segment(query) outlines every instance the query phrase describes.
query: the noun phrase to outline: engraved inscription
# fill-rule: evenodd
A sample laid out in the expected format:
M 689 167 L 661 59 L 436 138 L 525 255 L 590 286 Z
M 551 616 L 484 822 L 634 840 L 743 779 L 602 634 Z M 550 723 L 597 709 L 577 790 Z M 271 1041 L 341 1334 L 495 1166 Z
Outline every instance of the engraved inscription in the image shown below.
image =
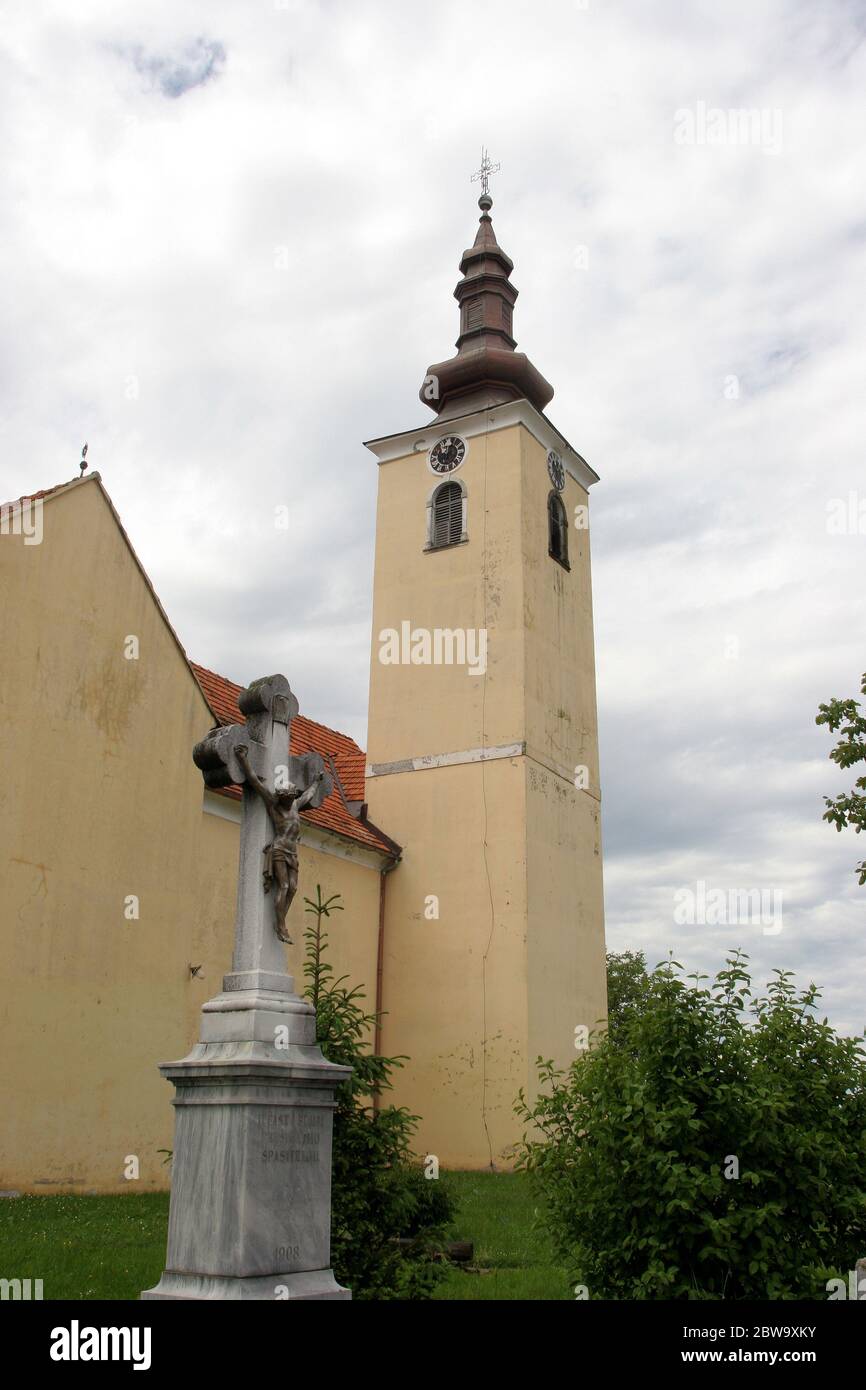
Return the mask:
M 274 1257 L 275 1262 L 286 1261 L 292 1261 L 300 1259 L 300 1249 L 299 1245 L 282 1245 L 274 1248 Z
M 320 1155 L 318 1150 L 312 1149 L 286 1149 L 262 1149 L 261 1154 L 263 1162 L 279 1162 L 320 1163 Z
M 267 1111 L 257 1118 L 258 1132 L 265 1145 L 260 1150 L 262 1163 L 289 1163 L 320 1164 L 320 1157 L 321 1129 L 298 1128 L 298 1118 L 290 1112 L 286 1113 Z

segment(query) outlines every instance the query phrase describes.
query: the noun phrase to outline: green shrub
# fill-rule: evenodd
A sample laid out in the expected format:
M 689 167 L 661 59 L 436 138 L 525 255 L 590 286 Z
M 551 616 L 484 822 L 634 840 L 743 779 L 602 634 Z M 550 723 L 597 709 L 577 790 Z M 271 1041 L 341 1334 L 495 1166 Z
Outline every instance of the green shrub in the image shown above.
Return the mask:
M 355 1299 L 416 1299 L 429 1297 L 442 1273 L 442 1265 L 431 1257 L 452 1217 L 453 1206 L 444 1180 L 426 1180 L 420 1165 L 412 1162 L 411 1141 L 419 1120 L 404 1107 L 380 1104 L 382 1093 L 390 1088 L 392 1072 L 406 1059 L 375 1055 L 368 1042 L 377 1017 L 362 1008 L 363 992 L 359 987 L 348 989 L 325 958 L 328 943 L 322 921 L 341 907 L 336 895 L 324 902 L 317 884 L 316 900 L 305 899 L 315 923 L 305 931 L 305 993 L 317 1009 L 317 1039 L 327 1060 L 353 1067 L 352 1079 L 337 1088 L 333 1140 L 331 1258 L 338 1282 L 350 1288 Z
M 642 1007 L 649 987 L 649 980 L 644 953 L 625 950 L 619 953 L 608 952 L 606 958 L 607 996 L 608 1001 L 607 1030 L 611 1036 L 617 1038 L 634 1012 Z
M 843 1039 L 815 1015 L 816 987 L 797 993 L 787 972 L 777 971 L 765 997 L 752 999 L 744 955 L 737 952 L 710 986 L 686 984 L 675 961 L 651 973 L 643 1003 L 622 1015 L 615 1037 L 603 1036 L 564 1073 L 538 1059 L 545 1092 L 529 1107 L 522 1092 L 517 1112 L 536 1129 L 525 1134 L 521 1157 L 540 1185 L 551 1236 L 574 1283 L 585 1285 L 592 1299 L 823 1299 L 830 1277 L 845 1277 L 866 1250 L 866 1057 L 861 1039 Z

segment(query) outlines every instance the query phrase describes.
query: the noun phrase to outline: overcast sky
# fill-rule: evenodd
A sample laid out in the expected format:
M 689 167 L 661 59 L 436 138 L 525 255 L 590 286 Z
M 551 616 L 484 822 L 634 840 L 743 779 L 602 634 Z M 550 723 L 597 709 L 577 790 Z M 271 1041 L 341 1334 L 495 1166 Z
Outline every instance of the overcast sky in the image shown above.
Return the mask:
M 496 234 L 515 263 L 517 340 L 556 389 L 549 417 L 602 476 L 591 497 L 609 944 L 711 971 L 736 944 L 749 951 L 759 977 L 778 965 L 823 985 L 830 1020 L 847 1032 L 866 1024 L 865 893 L 852 873 L 866 846 L 822 823 L 823 797 L 852 783 L 826 759 L 833 739 L 813 722 L 819 701 L 856 693 L 866 662 L 864 579 L 866 572 L 864 413 L 866 3 L 678 0 L 498 1 L 314 0 L 76 0 L 76 4 L 5 0 L 0 62 L 3 424 L 0 493 L 5 499 L 73 477 L 84 440 L 190 657 L 241 682 L 277 667 L 287 672 L 305 713 L 365 740 L 376 464 L 360 441 L 423 422 L 417 392 L 427 365 L 450 354 L 457 331 L 456 263 L 475 233 L 477 186 L 469 183 L 483 141 L 503 166 L 492 185 Z M 782 931 L 766 935 L 759 924 L 681 926 L 674 919 L 675 894 L 702 881 L 711 889 L 762 889 L 783 894 Z M 834 532 L 834 500 L 854 495 L 854 526 Z M 289 506 L 289 535 L 273 527 L 278 505 Z

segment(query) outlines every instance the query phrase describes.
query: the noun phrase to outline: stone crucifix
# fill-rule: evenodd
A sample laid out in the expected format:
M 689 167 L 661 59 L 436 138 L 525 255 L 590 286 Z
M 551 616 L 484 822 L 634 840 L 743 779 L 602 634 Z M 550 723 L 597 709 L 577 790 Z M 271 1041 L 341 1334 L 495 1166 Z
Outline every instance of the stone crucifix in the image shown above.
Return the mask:
M 233 973 L 260 971 L 284 973 L 285 967 L 280 941 L 290 942 L 284 921 L 298 886 L 299 810 L 320 805 L 333 785 L 319 753 L 291 756 L 289 749 L 291 719 L 298 713 L 298 703 L 285 676 L 277 675 L 254 680 L 237 701 L 247 723 L 216 727 L 192 751 L 207 788 L 216 789 L 235 784 L 242 786 L 243 800 L 239 862 L 237 913 Z

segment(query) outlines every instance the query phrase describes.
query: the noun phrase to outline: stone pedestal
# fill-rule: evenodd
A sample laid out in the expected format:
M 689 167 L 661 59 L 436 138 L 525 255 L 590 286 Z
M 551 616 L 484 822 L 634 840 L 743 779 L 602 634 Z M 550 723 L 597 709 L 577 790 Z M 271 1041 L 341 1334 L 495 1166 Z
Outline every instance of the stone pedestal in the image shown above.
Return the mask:
M 311 1004 L 295 995 L 292 977 L 275 970 L 246 970 L 224 977 L 222 993 L 203 1006 L 200 1041 L 185 1059 L 160 1066 L 161 1074 L 174 1083 L 176 1117 L 166 1269 L 156 1287 L 141 1294 L 142 1299 L 254 1299 L 293 1300 L 350 1299 L 351 1293 L 337 1284 L 330 1268 L 330 1192 L 332 1125 L 335 1087 L 350 1076 L 350 1069 L 327 1063 L 315 1041 L 315 1016 Z
M 255 680 L 238 698 L 246 723 L 215 727 L 193 750 L 193 759 L 211 790 L 241 784 L 243 792 L 233 970 L 224 978 L 222 992 L 203 1006 L 200 1039 L 187 1058 L 160 1066 L 161 1074 L 175 1084 L 176 1119 L 166 1268 L 157 1287 L 141 1294 L 142 1299 L 349 1299 L 351 1294 L 337 1285 L 330 1267 L 330 1199 L 332 1126 L 335 1089 L 352 1071 L 326 1062 L 316 1044 L 314 1008 L 295 994 L 280 938 L 288 905 L 297 888 L 298 810 L 320 804 L 332 786 L 319 754 L 290 754 L 290 724 L 299 707 L 284 675 Z M 279 848 L 279 868 L 274 872 L 271 849 Z M 293 887 L 285 877 L 292 863 L 296 878 Z M 276 898 L 291 888 L 278 912 Z

